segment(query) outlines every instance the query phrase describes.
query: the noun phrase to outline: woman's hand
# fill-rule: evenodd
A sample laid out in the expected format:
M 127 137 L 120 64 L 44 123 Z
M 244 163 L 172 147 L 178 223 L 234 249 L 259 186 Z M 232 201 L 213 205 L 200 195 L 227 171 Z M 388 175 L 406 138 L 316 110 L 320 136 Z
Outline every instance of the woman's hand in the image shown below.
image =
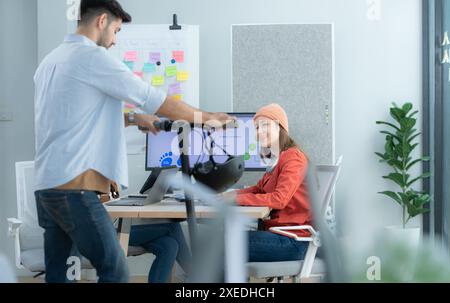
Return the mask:
M 218 195 L 219 198 L 224 200 L 228 202 L 234 202 L 236 200 L 237 194 L 238 191 L 236 190 L 232 190 L 234 191 L 230 191 L 222 193 Z

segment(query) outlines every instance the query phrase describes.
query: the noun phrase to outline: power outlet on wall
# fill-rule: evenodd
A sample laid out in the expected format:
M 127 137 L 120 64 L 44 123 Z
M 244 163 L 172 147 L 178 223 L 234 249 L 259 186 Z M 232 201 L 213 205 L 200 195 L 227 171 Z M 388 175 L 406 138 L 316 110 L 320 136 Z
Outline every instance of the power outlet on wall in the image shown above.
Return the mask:
M 13 121 L 13 113 L 11 112 L 0 112 L 0 121 Z

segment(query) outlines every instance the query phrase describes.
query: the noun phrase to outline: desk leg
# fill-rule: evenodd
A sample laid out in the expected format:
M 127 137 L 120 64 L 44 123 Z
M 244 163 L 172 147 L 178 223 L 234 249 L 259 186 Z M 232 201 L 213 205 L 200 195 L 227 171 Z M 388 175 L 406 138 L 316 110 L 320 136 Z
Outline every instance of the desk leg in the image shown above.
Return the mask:
M 119 219 L 118 228 L 118 232 L 119 242 L 124 252 L 126 258 L 128 254 L 129 239 L 130 235 L 131 223 L 132 219 L 128 218 L 121 218 Z

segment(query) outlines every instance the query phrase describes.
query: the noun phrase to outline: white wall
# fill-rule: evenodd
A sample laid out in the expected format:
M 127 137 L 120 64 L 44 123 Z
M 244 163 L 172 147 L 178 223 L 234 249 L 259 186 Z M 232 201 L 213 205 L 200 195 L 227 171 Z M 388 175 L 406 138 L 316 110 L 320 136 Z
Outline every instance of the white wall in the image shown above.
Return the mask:
M 5 252 L 13 265 L 13 249 L 12 240 L 6 237 L 7 226 L 6 217 L 15 217 L 17 213 L 15 199 L 15 162 L 29 160 L 34 158 L 34 110 L 33 106 L 34 86 L 32 78 L 37 65 L 37 57 L 36 2 L 27 0 L 0 0 L 0 59 L 0 111 L 12 112 L 14 119 L 9 122 L 0 122 L 0 254 Z
M 388 108 L 392 102 L 412 102 L 419 111 L 422 105 L 421 34 L 421 0 L 381 0 L 381 17 L 379 21 L 369 21 L 366 1 L 360 0 L 242 0 L 220 1 L 203 0 L 185 1 L 169 0 L 157 4 L 144 0 L 122 0 L 123 5 L 132 15 L 135 23 L 170 23 L 172 14 L 178 13 L 179 23 L 200 24 L 200 101 L 203 109 L 214 111 L 232 111 L 231 79 L 230 24 L 253 23 L 335 23 L 336 107 L 336 155 L 344 155 L 344 168 L 338 185 L 336 203 L 341 215 L 346 215 L 341 221 L 349 228 L 364 225 L 375 228 L 381 226 L 401 223 L 401 210 L 394 202 L 377 194 L 378 191 L 392 189 L 391 184 L 380 177 L 387 172 L 374 155 L 374 151 L 382 151 L 384 138 L 378 133 L 380 129 L 374 121 L 388 118 Z M 370 229 L 358 229 L 356 236 L 362 242 Z M 416 218 L 411 224 L 421 224 L 420 218 Z M 421 129 L 421 116 L 417 125 Z M 143 162 L 137 158 L 136 166 Z
M 374 124 L 376 120 L 387 118 L 389 105 L 393 102 L 411 102 L 420 110 L 422 104 L 421 75 L 421 0 L 381 0 L 381 20 L 373 22 L 368 20 L 366 0 L 240 0 L 222 1 L 200 0 L 189 1 L 169 0 L 157 4 L 144 0 L 121 0 L 122 4 L 132 15 L 135 23 L 170 23 L 172 13 L 178 13 L 179 23 L 200 24 L 200 100 L 202 108 L 206 110 L 225 111 L 232 110 L 231 79 L 230 24 L 251 23 L 318 23 L 323 22 L 335 24 L 336 98 L 336 155 L 345 155 L 344 167 L 337 191 L 337 204 L 349 209 L 362 208 L 360 214 L 380 212 L 379 224 L 400 224 L 401 212 L 396 205 L 375 193 L 385 189 L 389 184 L 380 178 L 385 172 L 373 153 L 382 149 L 384 138 L 376 132 L 381 129 Z M 421 120 L 417 124 L 421 129 Z
M 232 111 L 231 81 L 230 24 L 249 23 L 310 23 L 326 22 L 335 24 L 336 74 L 336 155 L 344 155 L 344 168 L 338 185 L 336 203 L 338 210 L 351 210 L 353 215 L 346 218 L 346 222 L 365 224 L 368 219 L 376 219 L 375 225 L 401 224 L 400 209 L 393 203 L 375 193 L 389 188 L 389 184 L 380 177 L 387 171 L 378 162 L 373 153 L 383 148 L 383 138 L 377 133 L 379 129 L 375 124 L 375 120 L 387 118 L 389 103 L 411 101 L 420 110 L 422 104 L 421 75 L 421 0 L 382 0 L 381 21 L 368 21 L 366 1 L 360 0 L 206 0 L 168 0 L 159 2 L 144 0 L 121 0 L 122 5 L 132 14 L 135 23 L 171 23 L 173 12 L 178 14 L 180 23 L 200 25 L 200 99 L 202 109 L 214 111 Z M 65 20 L 65 0 L 38 0 L 38 58 L 42 59 L 45 54 L 59 44 L 70 25 Z M 12 163 L 20 158 L 15 149 L 8 152 L 7 161 L 1 160 L 9 168 L 3 175 L 11 188 L 7 190 L 8 209 L 13 209 L 14 197 L 12 174 Z M 130 160 L 130 179 L 133 189 L 141 185 L 146 175 L 143 171 L 143 158 L 134 156 Z M 33 117 L 30 102 L 25 109 L 9 102 L 23 121 L 32 121 Z M 8 124 L 10 134 L 29 129 L 16 122 Z M 32 87 L 27 86 L 22 93 L 32 97 Z M 25 156 L 32 158 L 32 150 L 21 150 Z M 19 136 L 9 144 L 24 144 Z M 5 136 L 5 123 L 0 125 Z M 32 140 L 31 134 L 27 132 L 26 138 Z M 7 88 L 12 95 L 15 88 Z

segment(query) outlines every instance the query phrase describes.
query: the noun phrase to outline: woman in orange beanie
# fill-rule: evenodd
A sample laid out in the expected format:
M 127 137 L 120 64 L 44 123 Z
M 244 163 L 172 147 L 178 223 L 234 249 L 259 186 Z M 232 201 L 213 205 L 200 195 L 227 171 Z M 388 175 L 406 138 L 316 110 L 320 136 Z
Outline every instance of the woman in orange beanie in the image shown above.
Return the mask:
M 254 121 L 257 132 L 257 139 L 261 147 L 261 157 L 268 165 L 267 171 L 261 180 L 254 186 L 226 194 L 235 198 L 238 204 L 244 206 L 266 206 L 272 209 L 270 217 L 264 220 L 262 230 L 249 232 L 249 262 L 263 262 L 301 260 L 305 256 L 308 244 L 304 242 L 297 241 L 292 237 L 278 234 L 268 230 L 272 227 L 307 225 L 312 225 L 312 215 L 305 179 L 309 160 L 299 147 L 289 135 L 288 117 L 282 107 L 277 104 L 271 104 L 260 109 L 254 117 Z M 304 230 L 291 232 L 300 237 L 309 236 L 308 232 Z

